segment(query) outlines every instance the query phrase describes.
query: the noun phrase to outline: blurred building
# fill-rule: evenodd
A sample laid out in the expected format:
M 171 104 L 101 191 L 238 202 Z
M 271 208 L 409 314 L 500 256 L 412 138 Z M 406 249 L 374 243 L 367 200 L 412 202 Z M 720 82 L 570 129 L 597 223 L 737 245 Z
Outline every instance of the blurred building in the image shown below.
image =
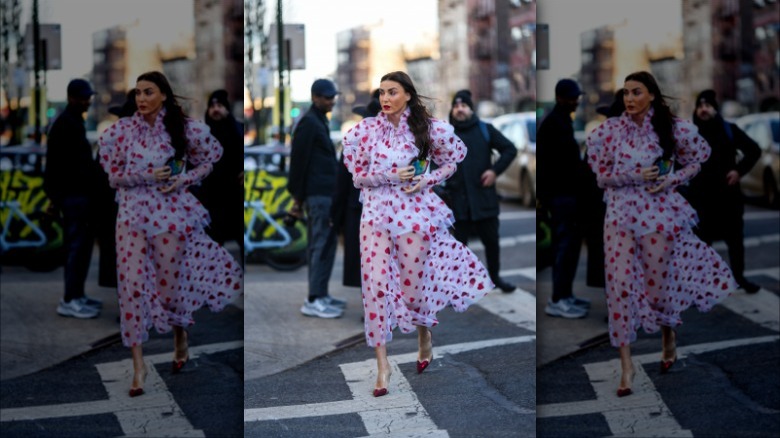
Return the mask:
M 534 111 L 536 106 L 536 66 L 535 62 L 536 46 L 536 0 L 530 1 L 510 0 L 510 5 L 508 13 L 510 38 L 509 51 L 509 75 L 511 87 L 511 95 L 510 99 L 514 107 L 512 111 Z
M 162 71 L 168 79 L 176 94 L 183 97 L 182 99 L 177 99 L 187 115 L 194 118 L 202 119 L 206 108 L 198 105 L 200 99 L 193 99 L 194 96 L 198 95 L 198 91 L 195 64 L 195 60 L 182 56 L 166 59 L 162 61 Z M 200 111 L 195 111 L 199 108 L 203 109 Z
M 196 69 L 196 89 L 194 94 L 193 113 L 201 117 L 205 113 L 208 95 L 216 89 L 227 89 L 233 108 L 231 109 L 236 117 L 242 117 L 243 109 L 242 105 L 244 93 L 243 86 L 244 58 L 243 23 L 244 5 L 243 0 L 194 0 Z
M 469 67 L 470 63 L 469 46 L 468 18 L 466 0 L 439 0 L 438 5 L 439 35 L 439 57 L 438 64 L 439 92 L 436 98 L 440 103 L 437 107 L 434 115 L 446 119 L 452 97 L 458 90 L 470 88 L 469 75 Z
M 723 102 L 731 101 L 739 104 L 742 112 L 750 112 L 777 105 L 780 88 L 778 73 L 780 66 L 780 50 L 778 43 L 780 28 L 780 6 L 777 0 L 683 0 L 685 62 L 683 70 L 685 83 L 691 94 L 691 100 L 700 91 L 707 88 L 713 88 Z M 686 102 L 685 113 L 693 112 L 693 102 Z

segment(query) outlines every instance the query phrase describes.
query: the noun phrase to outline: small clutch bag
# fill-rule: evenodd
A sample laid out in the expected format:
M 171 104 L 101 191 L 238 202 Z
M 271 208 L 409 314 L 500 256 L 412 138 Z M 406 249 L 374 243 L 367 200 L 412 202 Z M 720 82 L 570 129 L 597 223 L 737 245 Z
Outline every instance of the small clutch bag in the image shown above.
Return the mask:
M 415 171 L 414 175 L 417 176 L 425 173 L 428 167 L 429 163 L 429 159 L 424 159 L 415 158 L 408 164 L 414 167 Z
M 659 171 L 659 176 L 665 175 L 671 172 L 673 165 L 673 161 L 669 159 L 665 159 L 661 157 L 654 162 L 654 165 L 658 167 Z
M 185 167 L 185 163 L 183 159 L 176 159 L 172 156 L 165 164 L 171 168 L 171 176 L 180 174 L 184 171 Z

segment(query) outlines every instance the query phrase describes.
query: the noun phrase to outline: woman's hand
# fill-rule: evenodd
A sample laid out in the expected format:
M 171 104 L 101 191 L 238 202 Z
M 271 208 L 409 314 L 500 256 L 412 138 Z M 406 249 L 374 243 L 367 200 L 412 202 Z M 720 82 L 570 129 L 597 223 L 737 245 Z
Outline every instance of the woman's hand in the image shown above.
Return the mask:
M 413 194 L 419 192 L 426 183 L 426 181 L 422 174 L 412 178 L 411 181 L 416 183 L 412 186 L 402 187 L 402 191 L 408 194 Z
M 666 176 L 662 176 L 655 180 L 656 184 L 647 187 L 647 191 L 652 194 L 654 194 L 665 190 L 672 184 L 672 179 Z
M 162 166 L 164 167 L 154 168 L 152 173 L 155 181 L 157 182 L 166 181 L 171 177 L 171 168 L 168 166 Z
M 653 166 L 641 169 L 641 174 L 644 181 L 653 181 L 657 179 L 659 175 L 659 170 L 658 166 Z
M 176 191 L 182 186 L 183 182 L 182 178 L 177 176 L 166 178 L 169 183 L 168 185 L 165 185 L 159 188 L 159 191 L 164 194 L 170 193 Z
M 386 177 L 389 182 L 394 183 L 401 183 L 411 181 L 414 176 L 414 166 L 406 166 L 408 167 L 396 168 L 391 169 L 386 172 Z

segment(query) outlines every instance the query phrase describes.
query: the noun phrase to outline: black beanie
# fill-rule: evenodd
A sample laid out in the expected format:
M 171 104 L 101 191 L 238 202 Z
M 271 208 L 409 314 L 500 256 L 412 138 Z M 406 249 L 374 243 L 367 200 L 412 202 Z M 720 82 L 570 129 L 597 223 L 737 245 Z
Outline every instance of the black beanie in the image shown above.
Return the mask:
M 214 100 L 215 100 L 229 110 L 231 109 L 228 99 L 228 94 L 226 90 L 222 89 L 213 92 L 210 96 L 208 102 L 209 107 Z
M 455 104 L 459 102 L 466 104 L 473 112 L 474 108 L 471 92 L 465 89 L 457 92 L 453 98 L 451 106 L 452 104 L 453 108 Z
M 716 98 L 716 93 L 713 89 L 708 89 L 701 92 L 697 97 L 696 101 L 696 105 L 698 108 L 699 103 L 703 101 L 707 103 L 711 106 L 718 112 L 720 112 L 718 104 Z

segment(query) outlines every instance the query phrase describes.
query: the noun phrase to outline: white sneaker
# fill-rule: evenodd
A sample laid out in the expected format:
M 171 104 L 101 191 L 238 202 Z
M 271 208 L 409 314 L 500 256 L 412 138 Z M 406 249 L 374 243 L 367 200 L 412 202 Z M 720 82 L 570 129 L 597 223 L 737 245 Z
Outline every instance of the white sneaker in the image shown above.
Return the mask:
M 314 316 L 322 318 L 337 318 L 343 316 L 343 311 L 338 308 L 330 306 L 324 298 L 319 298 L 312 302 L 306 302 L 301 308 L 301 313 L 307 316 Z
M 585 317 L 588 313 L 587 309 L 574 305 L 573 301 L 570 297 L 565 299 L 562 299 L 555 303 L 548 299 L 548 302 L 545 311 L 546 315 L 573 319 Z
M 87 306 L 88 307 L 92 307 L 98 310 L 102 309 L 103 305 L 102 301 L 85 295 L 83 297 L 79 299 L 83 305 Z
M 342 310 L 346 308 L 347 304 L 348 303 L 344 300 L 332 297 L 333 296 L 327 296 L 322 298 L 328 306 L 337 308 Z
M 82 299 L 74 299 L 69 302 L 61 300 L 57 308 L 57 313 L 62 316 L 68 316 L 83 319 L 95 318 L 100 314 L 99 310 L 93 307 L 87 306 L 84 304 Z

